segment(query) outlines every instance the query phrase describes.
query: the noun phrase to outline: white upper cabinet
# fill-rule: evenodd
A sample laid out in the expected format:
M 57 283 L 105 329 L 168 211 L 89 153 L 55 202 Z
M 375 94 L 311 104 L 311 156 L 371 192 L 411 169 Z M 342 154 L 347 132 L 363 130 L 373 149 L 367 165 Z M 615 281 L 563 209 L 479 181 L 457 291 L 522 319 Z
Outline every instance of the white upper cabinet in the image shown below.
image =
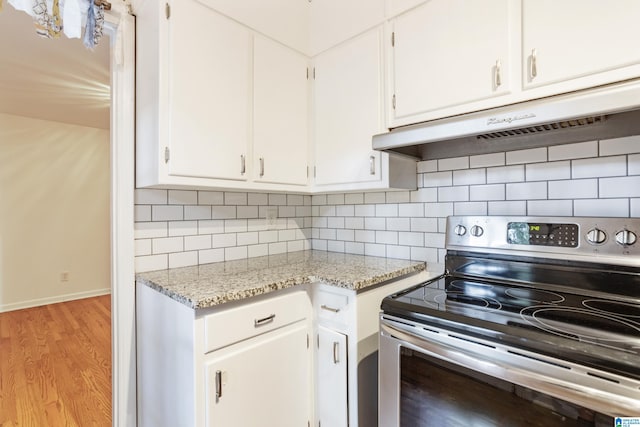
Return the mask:
M 300 52 L 308 54 L 309 44 L 309 28 L 310 6 L 309 0 L 199 0 L 209 6 L 247 26 Z
M 249 149 L 249 116 L 251 105 L 251 35 L 249 31 L 194 0 L 182 0 L 172 5 L 168 33 L 168 98 L 169 162 L 169 175 L 222 179 L 246 180 L 246 168 L 246 159 Z
M 390 50 L 389 115 L 390 127 L 434 118 L 456 113 L 455 108 L 508 94 L 512 90 L 511 65 L 511 51 L 514 41 L 510 26 L 511 0 L 486 0 L 481 2 L 468 0 L 432 0 L 392 20 L 392 34 L 389 38 Z
M 279 184 L 306 185 L 308 180 L 308 94 L 309 90 L 308 69 L 308 58 L 278 43 L 264 37 L 256 36 L 254 43 L 254 113 L 253 140 L 254 144 L 253 165 L 254 180 Z
M 638 46 L 640 38 L 640 2 L 633 0 L 604 1 L 600 0 L 522 0 L 523 85 L 528 89 L 558 83 L 556 92 L 564 92 L 640 76 L 640 50 Z
M 309 52 L 312 57 L 316 55 L 383 22 L 385 17 L 385 0 L 309 0 L 311 8 L 309 34 L 310 45 Z
M 428 0 L 387 0 L 386 5 L 386 15 L 388 18 L 393 17 L 423 3 Z

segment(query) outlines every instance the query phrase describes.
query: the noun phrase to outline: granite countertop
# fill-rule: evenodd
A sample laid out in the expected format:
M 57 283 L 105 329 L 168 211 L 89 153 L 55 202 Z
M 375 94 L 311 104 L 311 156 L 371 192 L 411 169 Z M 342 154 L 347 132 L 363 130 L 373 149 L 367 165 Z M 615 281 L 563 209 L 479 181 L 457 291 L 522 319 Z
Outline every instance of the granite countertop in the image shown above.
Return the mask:
M 162 270 L 136 274 L 137 283 L 146 285 L 194 309 L 206 308 L 227 302 L 246 298 L 302 284 L 320 281 L 336 286 L 357 291 L 379 284 L 385 281 L 425 270 L 427 265 L 423 262 L 402 260 L 312 250 L 187 267 Z

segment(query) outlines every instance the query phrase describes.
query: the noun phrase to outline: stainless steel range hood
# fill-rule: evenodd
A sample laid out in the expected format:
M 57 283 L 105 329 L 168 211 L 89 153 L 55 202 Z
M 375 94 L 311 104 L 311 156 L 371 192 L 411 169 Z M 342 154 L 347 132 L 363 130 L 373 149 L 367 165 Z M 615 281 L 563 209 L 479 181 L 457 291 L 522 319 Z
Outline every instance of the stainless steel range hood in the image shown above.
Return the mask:
M 498 151 L 520 149 L 640 134 L 640 79 L 526 102 L 488 110 L 396 128 L 387 133 L 373 136 L 373 149 L 398 153 L 425 160 L 429 159 L 488 153 Z

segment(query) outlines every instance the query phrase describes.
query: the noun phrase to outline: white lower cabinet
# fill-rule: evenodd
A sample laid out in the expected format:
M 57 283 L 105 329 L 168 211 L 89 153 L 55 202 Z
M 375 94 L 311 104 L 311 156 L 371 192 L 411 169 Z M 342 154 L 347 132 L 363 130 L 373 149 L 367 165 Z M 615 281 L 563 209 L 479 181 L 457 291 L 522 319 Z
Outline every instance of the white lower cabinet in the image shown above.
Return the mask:
M 348 427 L 348 412 L 347 362 L 348 358 L 347 351 L 347 335 L 319 325 L 317 335 L 316 368 L 318 381 L 316 407 L 316 416 L 319 426 L 334 427 Z
M 308 346 L 308 329 L 306 323 L 299 322 L 223 350 L 213 352 L 206 360 L 206 427 L 231 426 L 245 427 L 258 426 L 301 427 L 306 426 L 310 419 L 311 403 L 308 397 L 311 392 L 311 362 Z

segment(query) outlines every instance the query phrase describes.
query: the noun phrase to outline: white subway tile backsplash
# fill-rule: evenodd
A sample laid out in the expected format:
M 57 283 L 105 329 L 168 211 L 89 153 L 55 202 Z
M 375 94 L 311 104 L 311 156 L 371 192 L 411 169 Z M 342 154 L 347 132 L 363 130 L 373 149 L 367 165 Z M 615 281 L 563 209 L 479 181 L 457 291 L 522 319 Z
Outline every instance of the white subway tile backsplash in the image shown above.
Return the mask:
M 328 227 L 328 217 L 325 217 L 319 216 L 317 217 L 313 217 L 312 220 L 312 226 L 315 228 L 324 228 Z
M 163 254 L 161 255 L 139 256 L 135 257 L 135 272 L 144 272 L 167 269 L 168 267 L 168 255 Z
M 233 233 L 246 232 L 248 229 L 248 221 L 245 219 L 238 219 L 234 220 L 224 220 L 224 233 Z
M 640 154 L 637 154 L 633 155 L 629 155 L 628 158 L 628 175 L 640 175 Z
M 294 206 L 279 206 L 278 209 L 278 216 L 281 218 L 286 218 L 295 217 L 296 215 L 296 207 Z
M 386 246 L 383 244 L 366 243 L 364 253 L 365 251 L 365 255 L 370 256 L 385 257 L 386 255 Z
M 327 195 L 327 204 L 332 205 L 341 205 L 345 203 L 345 198 L 344 194 L 331 194 Z
M 482 168 L 483 169 L 477 169 L 459 170 L 453 171 L 453 186 L 461 185 L 486 184 L 486 169 Z
M 218 249 L 211 249 L 201 250 L 198 252 L 199 264 L 204 264 L 224 261 L 224 251 L 223 247 Z
M 445 217 L 453 214 L 453 203 L 425 203 L 425 217 Z
M 375 192 L 373 193 L 365 193 L 364 196 L 364 203 L 369 204 L 373 204 L 386 203 L 386 193 L 382 192 Z
M 410 192 L 408 191 L 394 191 L 390 192 L 386 192 L 386 203 L 403 203 L 410 202 Z
M 598 155 L 602 156 L 606 156 L 624 154 L 640 153 L 640 135 L 631 136 L 600 141 L 599 146 L 600 150 Z
M 410 259 L 411 254 L 410 247 L 404 246 L 387 245 L 386 250 L 386 255 L 388 258 L 405 259 Z
M 305 250 L 304 240 L 296 240 L 294 241 L 288 241 L 287 244 L 287 252 L 292 252 Z
M 411 231 L 426 232 L 436 232 L 438 228 L 437 218 L 411 218 Z
M 347 253 L 360 255 L 364 255 L 364 243 L 358 242 L 345 242 L 345 252 Z
M 398 205 L 398 216 L 403 217 L 420 217 L 424 216 L 424 203 L 406 203 Z
M 394 231 L 376 231 L 376 243 L 387 244 L 398 244 L 398 232 Z
M 212 248 L 222 248 L 236 246 L 237 242 L 236 238 L 236 234 L 232 233 L 233 234 L 220 234 L 212 235 Z M 277 240 L 277 234 L 276 237 Z
M 425 233 L 425 247 L 433 247 L 437 248 L 440 247 L 444 247 L 445 243 L 445 234 L 443 233 Z
M 304 204 L 304 200 L 303 195 L 288 194 L 287 197 L 287 205 L 292 206 L 303 206 Z
M 238 233 L 237 236 L 237 243 L 239 246 L 243 246 L 254 245 L 258 244 L 259 242 L 258 232 L 252 231 L 254 232 L 250 232 Z
M 198 264 L 198 251 L 193 251 L 189 252 L 170 253 L 168 258 L 169 262 L 169 268 L 177 268 L 189 266 L 193 266 Z
M 285 194 L 269 194 L 268 198 L 269 200 L 269 205 L 273 206 L 282 205 L 286 205 L 287 203 L 287 195 Z
M 573 202 L 570 200 L 534 200 L 527 202 L 527 215 L 538 216 L 572 216 L 573 210 Z
M 640 198 L 630 199 L 630 216 L 634 218 L 640 218 Z
M 427 161 L 422 161 L 417 163 L 417 172 L 419 173 L 436 172 L 438 171 L 438 164 L 437 160 L 429 160 Z
M 345 249 L 345 242 L 341 241 L 329 240 L 331 241 L 327 241 L 327 250 L 333 252 L 337 252 L 344 253 Z
M 267 256 L 268 254 L 268 244 L 260 244 L 258 245 L 254 245 L 248 246 L 248 257 L 253 258 L 251 257 Z
M 134 193 L 134 203 L 137 205 L 158 205 L 167 204 L 168 199 L 168 195 L 167 190 L 149 189 L 136 189 Z
M 198 235 L 198 221 L 173 221 L 168 223 L 168 236 L 179 236 Z
M 424 261 L 428 263 L 428 264 L 433 263 L 438 263 L 438 249 L 434 248 L 411 247 L 411 260 Z
M 398 232 L 398 242 L 400 245 L 415 246 L 424 246 L 424 233 L 420 232 Z
M 546 162 L 547 160 L 547 147 L 540 147 L 542 148 L 527 149 L 523 150 L 511 151 L 506 153 L 506 165 L 521 164 L 531 163 Z
M 552 146 L 548 148 L 548 153 L 549 161 L 564 160 L 578 159 L 598 156 L 598 141 L 588 141 L 590 142 L 585 142 Z
M 180 252 L 184 250 L 183 239 L 182 237 L 169 237 L 165 238 L 156 238 L 152 240 L 152 254 L 159 254 L 175 252 Z
M 320 206 L 319 209 L 319 215 L 322 216 L 336 216 L 336 207 L 332 205 L 328 205 L 324 206 Z
M 184 206 L 184 220 L 205 220 L 212 219 L 211 206 L 201 206 L 195 205 L 197 206 Z
M 345 195 L 345 203 L 348 204 L 363 204 L 364 202 L 364 193 L 348 193 L 346 194 Z
M 260 193 L 248 193 L 247 202 L 248 205 L 262 206 L 270 204 L 269 203 L 269 201 L 268 194 Z
M 327 195 L 312 195 L 312 205 L 315 206 L 326 205 L 327 203 Z
M 386 229 L 392 231 L 410 231 L 410 218 L 386 218 Z
M 375 205 L 358 205 L 354 206 L 354 214 L 355 216 L 364 217 L 370 217 L 375 216 Z
M 438 201 L 440 202 L 469 201 L 469 186 L 457 186 L 455 187 L 438 187 Z
M 355 239 L 355 230 L 351 229 L 340 229 L 336 230 L 336 239 L 342 241 L 354 241 Z
M 398 204 L 376 204 L 375 207 L 375 213 L 376 217 L 398 217 Z
M 152 205 L 152 221 L 162 221 L 183 220 L 184 216 L 184 207 L 178 205 L 174 206 L 160 205 Z
M 364 218 L 360 217 L 348 217 L 346 218 L 345 219 L 345 228 L 350 229 L 364 229 Z
M 550 181 L 548 184 L 549 199 L 573 199 L 596 198 L 598 197 L 598 179 L 583 179 L 581 180 Z
M 625 199 L 586 199 L 574 201 L 574 207 L 573 216 L 579 216 L 614 217 L 629 217 L 629 199 L 623 198 Z
M 510 166 L 487 168 L 487 184 L 496 183 L 500 183 L 521 182 L 525 180 L 525 169 L 523 165 L 516 165 Z
M 470 186 L 469 191 L 469 199 L 472 201 L 482 201 L 501 200 L 505 200 L 505 184 L 491 184 L 487 185 L 478 185 Z
M 259 218 L 259 207 L 257 206 L 237 206 L 237 218 Z
M 142 222 L 151 221 L 152 218 L 151 213 L 151 206 L 149 205 L 135 205 L 134 210 L 134 221 L 137 222 Z
M 366 218 L 365 219 L 365 229 L 370 230 L 384 230 L 386 227 L 386 223 L 385 218 L 372 217 L 368 217 Z
M 547 182 L 532 182 L 530 183 L 514 183 L 506 184 L 506 200 L 524 200 L 547 199 Z
M 417 190 L 411 192 L 411 202 L 437 202 L 438 192 L 436 186 L 431 188 L 420 188 Z
M 203 205 L 224 205 L 224 192 L 202 191 L 198 191 L 198 204 Z
M 469 169 L 469 157 L 464 156 L 462 157 L 450 158 L 446 159 L 442 159 L 438 160 L 438 170 L 441 171 L 455 170 L 464 169 Z
M 424 176 L 424 187 L 436 187 L 451 186 L 453 182 L 453 176 L 451 171 L 445 171 L 447 172 L 442 172 L 426 173 Z
M 276 230 L 269 230 L 267 231 L 260 231 L 259 234 L 259 243 L 268 243 L 277 242 L 278 240 L 278 231 Z
M 593 158 L 581 160 L 576 160 L 572 161 L 572 179 L 606 177 L 619 176 L 623 176 L 627 174 L 627 161 L 626 156 L 617 156 L 613 157 L 609 157 Z
M 454 204 L 454 215 L 487 215 L 487 202 L 458 202 Z
M 336 206 L 336 214 L 337 216 L 346 217 L 354 216 L 355 214 L 355 209 L 354 205 L 339 205 L 341 206 Z
M 354 239 L 357 242 L 375 242 L 375 231 L 369 230 L 355 230 Z
M 232 219 L 236 218 L 236 206 L 211 206 L 211 219 Z
M 327 249 L 327 241 L 325 240 L 313 239 L 312 242 L 312 249 L 317 250 L 322 250 L 326 251 Z
M 445 233 L 446 231 L 446 218 L 438 218 L 438 232 Z
M 134 253 L 136 257 L 141 256 L 150 255 L 152 254 L 152 250 L 151 239 L 139 239 L 134 241 Z
M 328 229 L 320 229 L 319 232 L 319 238 L 325 240 L 335 240 L 336 238 L 337 232 L 336 234 L 336 229 L 330 229 L 326 228 Z
M 526 215 L 526 201 L 497 201 L 491 202 L 491 200 L 488 204 L 488 215 L 501 215 L 522 216 Z
M 134 224 L 134 239 L 141 239 L 150 238 L 167 237 L 168 235 L 168 229 L 167 222 L 139 222 Z
M 229 261 L 234 260 L 243 259 L 247 258 L 248 254 L 248 250 L 246 246 L 238 246 L 234 247 L 228 247 L 224 249 L 225 257 L 225 261 Z M 285 250 L 286 252 L 286 247 Z
M 495 153 L 480 155 L 470 156 L 470 168 L 484 168 L 488 167 L 501 166 L 505 165 L 505 154 L 504 152 Z
M 335 229 L 341 228 L 345 228 L 345 218 L 343 217 L 330 217 L 328 218 L 327 227 L 330 228 L 337 228 Z
M 629 176 L 631 177 L 609 178 L 601 178 L 599 181 L 599 198 L 640 197 L 640 176 Z
M 571 165 L 569 161 L 558 161 L 556 162 L 542 163 L 528 164 L 525 168 L 525 177 L 526 181 L 545 181 L 567 179 L 571 178 Z
M 224 233 L 224 220 L 203 220 L 198 222 L 198 234 L 215 234 Z
M 312 215 L 312 207 L 310 206 L 296 206 L 295 216 L 298 217 L 311 217 Z
M 194 205 L 198 204 L 198 195 L 197 191 L 175 190 L 168 190 L 168 204 L 173 205 Z

